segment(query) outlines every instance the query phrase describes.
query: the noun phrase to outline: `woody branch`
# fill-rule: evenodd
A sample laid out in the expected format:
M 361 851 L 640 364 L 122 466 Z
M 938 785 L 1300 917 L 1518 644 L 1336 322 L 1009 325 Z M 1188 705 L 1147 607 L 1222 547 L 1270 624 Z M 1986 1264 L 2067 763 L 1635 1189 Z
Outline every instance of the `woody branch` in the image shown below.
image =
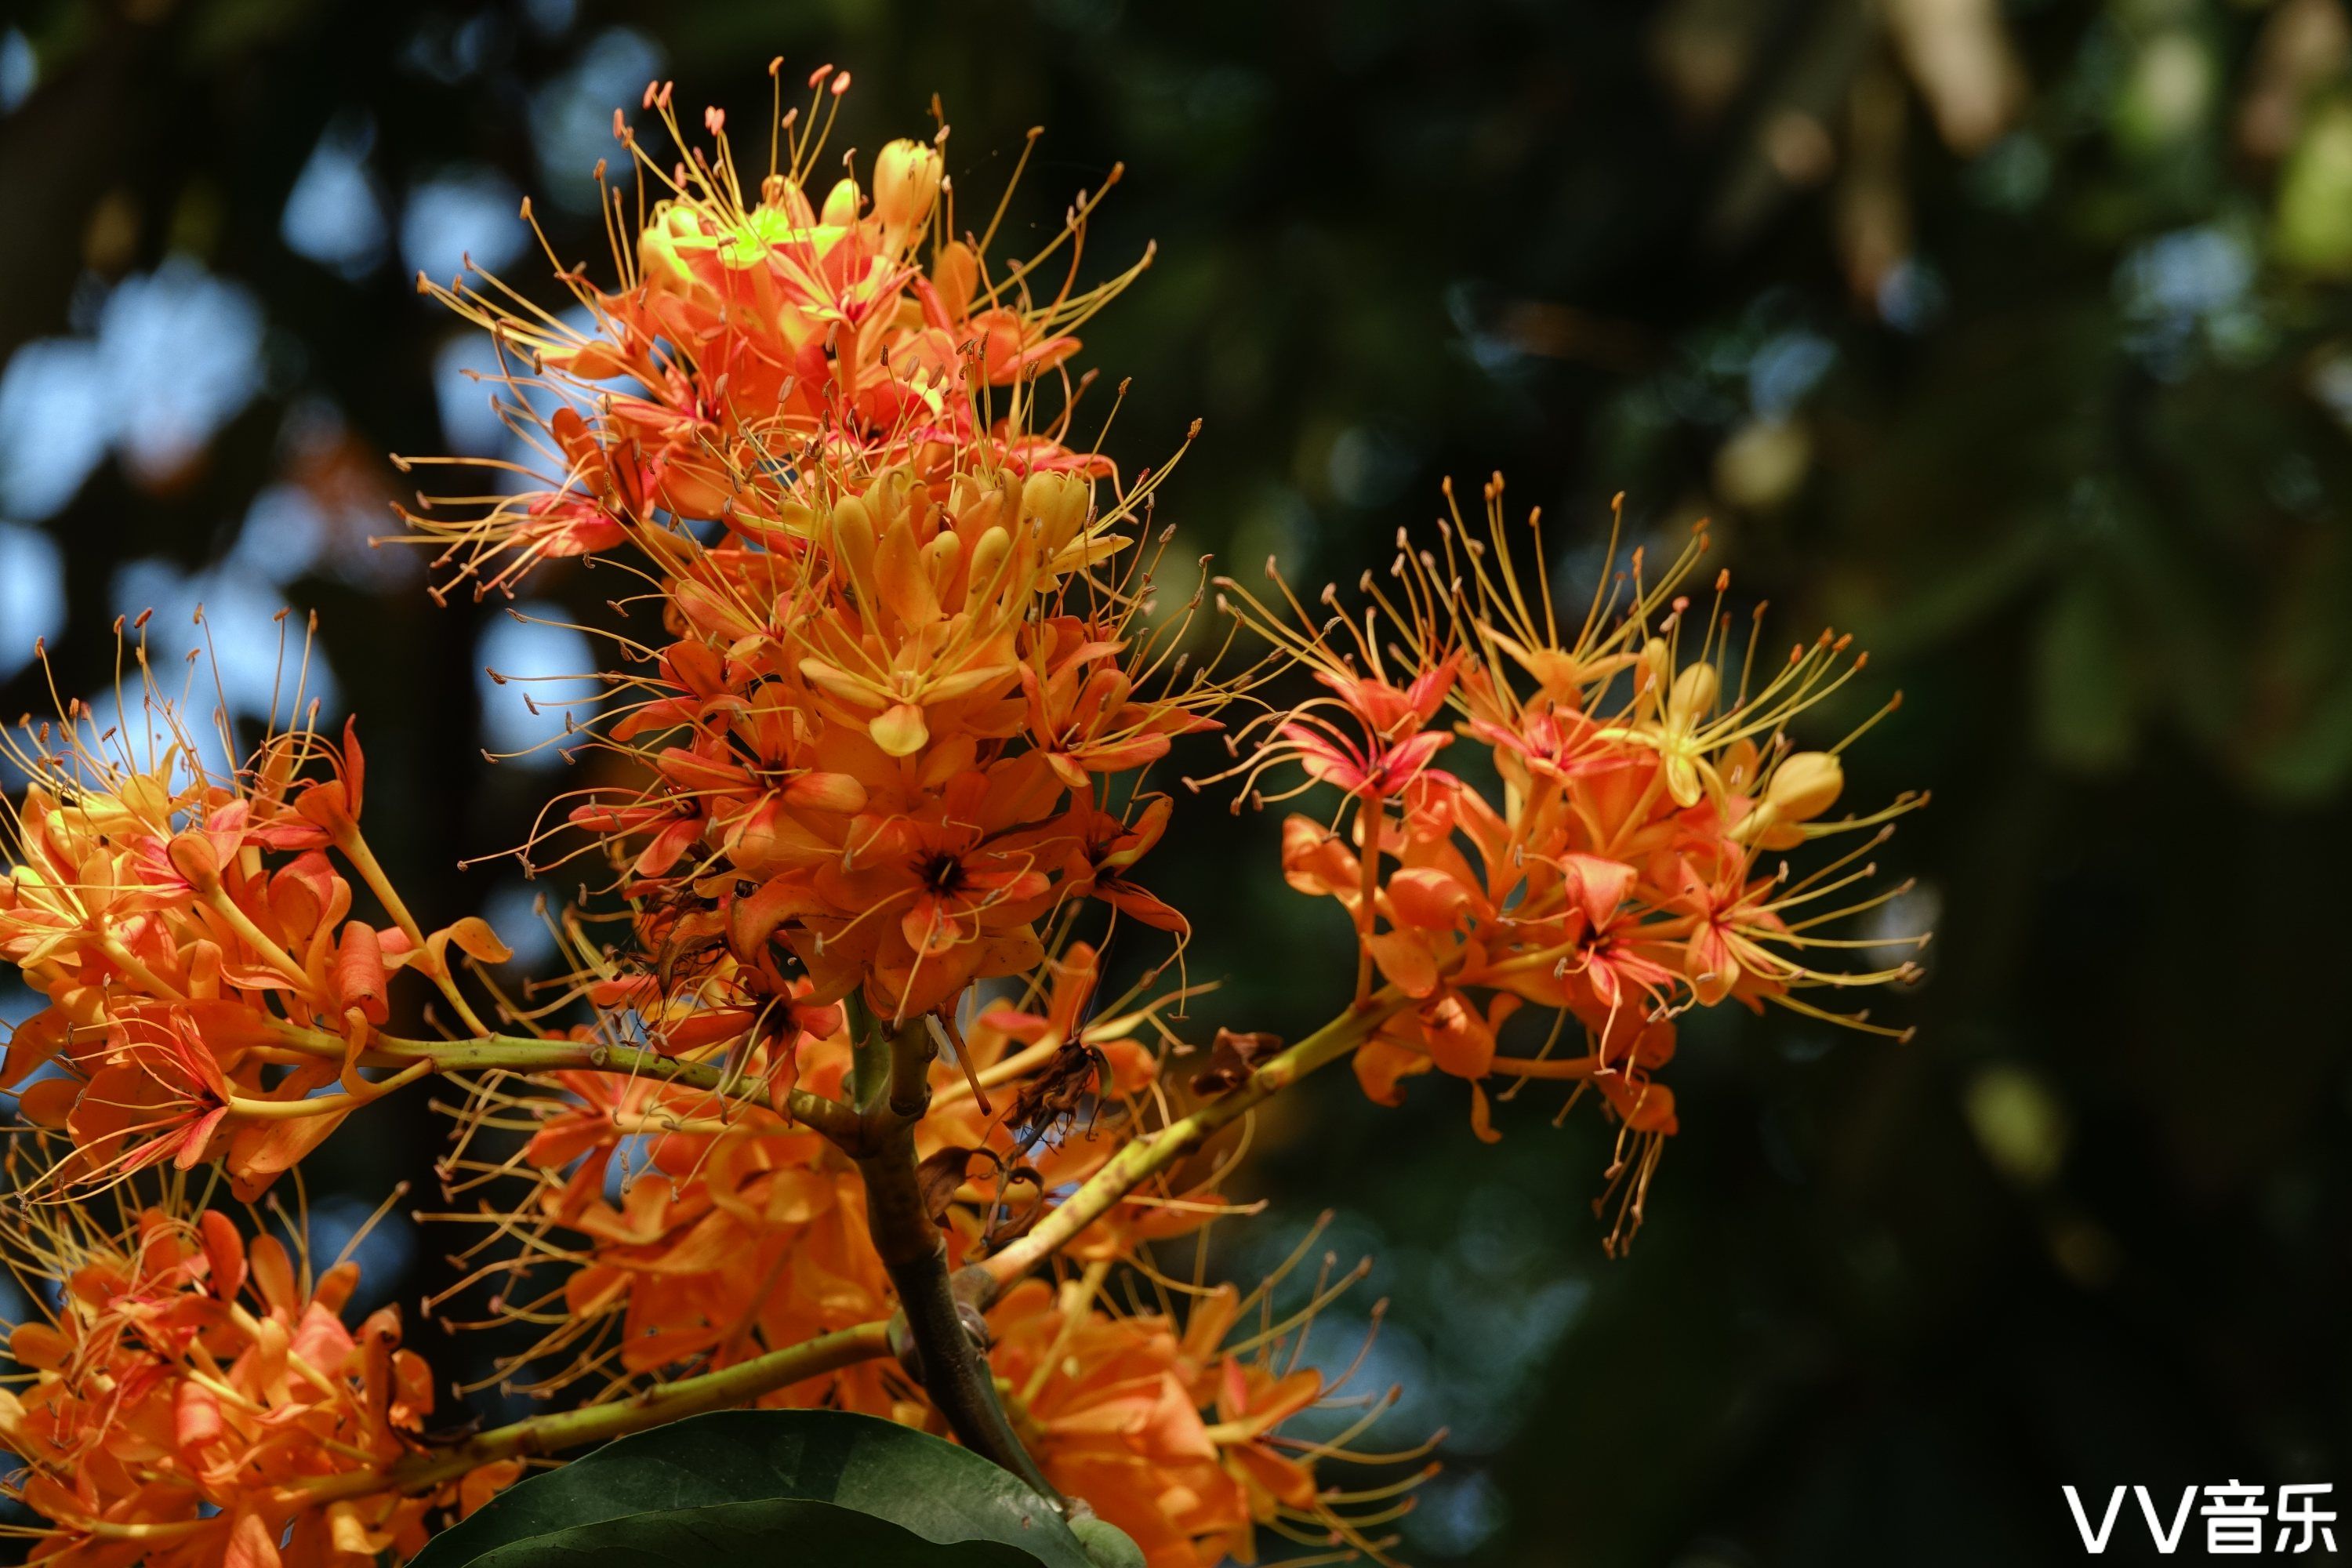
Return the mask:
M 845 1148 L 852 1153 L 865 1185 L 868 1231 L 895 1290 L 909 1352 L 904 1360 L 961 1442 L 1014 1473 L 1048 1498 L 1059 1495 L 1016 1436 L 1000 1403 L 982 1346 L 983 1325 L 967 1324 L 950 1282 L 947 1247 L 920 1190 L 914 1131 L 929 1105 L 929 1067 L 936 1053 L 928 1016 L 891 1027 L 874 1018 L 861 1002 L 853 1001 L 849 1011 L 856 1054 L 852 1081 L 859 1129 Z

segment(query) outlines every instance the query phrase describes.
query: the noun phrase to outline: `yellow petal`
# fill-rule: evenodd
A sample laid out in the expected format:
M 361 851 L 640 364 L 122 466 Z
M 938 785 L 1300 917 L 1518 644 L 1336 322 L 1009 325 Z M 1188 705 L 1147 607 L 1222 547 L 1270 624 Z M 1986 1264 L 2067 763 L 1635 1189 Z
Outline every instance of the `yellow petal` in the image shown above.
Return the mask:
M 1666 780 L 1670 794 L 1679 807 L 1688 807 L 1698 804 L 1705 795 L 1694 760 L 1685 752 L 1675 751 L 1667 752 L 1665 759 Z
M 907 756 L 919 750 L 929 739 L 927 721 L 922 707 L 912 703 L 899 703 L 888 709 L 871 721 L 868 732 L 885 752 L 893 756 Z

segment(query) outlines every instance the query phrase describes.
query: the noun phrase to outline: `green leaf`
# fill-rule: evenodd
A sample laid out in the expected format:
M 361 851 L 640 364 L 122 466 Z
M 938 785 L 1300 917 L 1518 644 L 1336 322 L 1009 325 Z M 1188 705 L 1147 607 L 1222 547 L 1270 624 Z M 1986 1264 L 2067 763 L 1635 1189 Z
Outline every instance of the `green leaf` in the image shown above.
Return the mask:
M 740 1561 L 873 1563 L 879 1568 L 1091 1568 L 1091 1556 L 1052 1506 L 1008 1472 L 956 1445 L 873 1416 L 826 1411 L 730 1411 L 693 1417 L 615 1441 L 574 1462 L 522 1481 L 429 1543 L 412 1568 L 702 1568 Z
M 898 1524 L 833 1504 L 794 1500 L 772 1500 L 634 1514 L 575 1526 L 502 1545 L 469 1561 L 473 1568 L 707 1568 L 740 1563 L 856 1563 L 862 1568 L 1034 1568 L 1041 1559 L 1018 1548 L 994 1542 L 967 1541 L 949 1545 L 934 1544 Z
M 1075 1535 L 1081 1541 L 1097 1568 L 1147 1568 L 1147 1559 L 1139 1545 L 1122 1531 L 1097 1517 L 1087 1516 L 1071 1520 L 1071 1528 Z

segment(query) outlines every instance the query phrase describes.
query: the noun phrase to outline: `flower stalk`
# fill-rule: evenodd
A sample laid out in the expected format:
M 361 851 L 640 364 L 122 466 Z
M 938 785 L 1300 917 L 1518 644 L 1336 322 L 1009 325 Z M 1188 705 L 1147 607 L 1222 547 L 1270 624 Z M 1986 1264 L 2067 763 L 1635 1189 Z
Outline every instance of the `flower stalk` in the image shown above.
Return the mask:
M 725 1062 L 667 1056 L 642 1047 L 601 1041 L 580 1041 L 489 1034 L 443 1042 L 378 1035 L 361 1059 L 369 1065 L 399 1067 L 405 1073 L 423 1064 L 436 1074 L 492 1069 L 528 1073 L 589 1070 L 702 1090 L 744 1106 L 776 1111 L 847 1147 L 864 1134 L 863 1123 L 850 1106 L 796 1087 L 779 1099 L 763 1079 L 731 1071 Z M 341 1053 L 343 1041 L 324 1032 L 281 1025 L 276 1032 L 292 1047 L 322 1055 Z
M 1025 1234 L 987 1258 L 978 1267 L 999 1291 L 1057 1252 L 1143 1184 L 1191 1157 L 1213 1135 L 1274 1095 L 1322 1067 L 1348 1056 L 1410 1003 L 1393 985 L 1384 987 L 1306 1037 L 1258 1064 L 1240 1084 L 1150 1136 L 1131 1142 Z
M 478 1435 L 444 1449 L 414 1455 L 380 1472 L 346 1475 L 304 1489 L 304 1501 L 314 1506 L 380 1491 L 422 1492 L 485 1465 L 509 1459 L 538 1458 L 625 1436 L 692 1415 L 744 1405 L 775 1391 L 888 1353 L 888 1324 L 877 1321 L 856 1325 L 753 1358 L 720 1371 L 655 1384 L 630 1398 L 527 1418 Z
M 1057 1505 L 1063 1500 L 1014 1432 L 1000 1401 L 984 1350 L 985 1324 L 967 1321 L 951 1283 L 946 1243 L 925 1202 L 919 1173 L 914 1130 L 929 1105 L 929 1067 L 937 1050 L 928 1016 L 886 1027 L 862 1005 L 852 1006 L 850 1023 L 859 1043 L 852 1080 L 863 1092 L 857 1112 L 863 1126 L 853 1153 L 865 1187 L 867 1230 L 899 1300 L 892 1330 L 904 1329 L 907 1365 L 961 1442 L 1015 1474 Z

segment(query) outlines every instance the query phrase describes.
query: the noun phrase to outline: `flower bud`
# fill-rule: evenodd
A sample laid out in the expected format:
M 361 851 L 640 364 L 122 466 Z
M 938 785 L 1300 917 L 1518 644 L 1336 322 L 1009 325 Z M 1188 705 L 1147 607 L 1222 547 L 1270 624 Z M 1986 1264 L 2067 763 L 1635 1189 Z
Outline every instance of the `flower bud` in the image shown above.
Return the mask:
M 861 203 L 861 193 L 856 180 L 845 177 L 835 184 L 827 195 L 821 212 L 820 220 L 825 226 L 845 227 L 856 223 Z
M 973 593 L 993 595 L 1002 585 L 996 580 L 998 572 L 1011 551 L 1012 540 L 1007 531 L 1001 524 L 985 529 L 973 548 L 968 582 Z
M 942 530 L 923 549 L 927 569 L 935 591 L 943 595 L 953 580 L 962 554 L 962 539 L 953 531 Z
M 798 182 L 781 174 L 772 174 L 762 183 L 761 205 L 763 209 L 783 215 L 786 225 L 790 229 L 802 229 L 812 226 L 815 217 Z
M 201 895 L 207 895 L 218 886 L 221 866 L 218 852 L 210 840 L 201 833 L 191 831 L 174 836 L 166 845 L 166 856 L 173 868 Z
M 867 503 L 856 496 L 844 496 L 835 505 L 832 515 L 835 549 L 853 573 L 870 581 L 873 560 L 877 544 L 877 531 Z
M 1699 662 L 1686 668 L 1675 679 L 1667 704 L 1667 717 L 1669 723 L 1686 728 L 1698 725 L 1713 714 L 1721 681 L 1712 663 Z
M 681 252 L 681 243 L 703 238 L 701 228 L 693 212 L 683 206 L 671 206 L 663 213 L 660 220 L 645 227 L 638 239 L 638 264 L 643 278 L 656 291 L 688 296 L 697 291 L 698 284 L 692 268 Z
M 1024 522 L 1033 521 L 1040 525 L 1048 552 L 1057 552 L 1068 544 L 1083 527 L 1091 497 L 1087 484 L 1067 474 L 1046 471 L 1032 474 L 1024 484 L 1020 510 Z
M 1672 653 L 1668 644 L 1661 639 L 1652 639 L 1642 646 L 1637 656 L 1635 690 L 1642 712 L 1646 716 L 1654 716 L 1663 711 L 1671 680 Z
M 1813 819 L 1833 805 L 1843 790 L 1842 765 L 1833 754 L 1823 752 L 1801 752 L 1787 757 L 1775 771 L 1767 788 L 1767 798 L 1781 821 L 1792 823 Z
M 932 280 L 944 312 L 950 321 L 961 321 L 968 312 L 978 281 L 978 262 L 971 247 L 958 240 L 938 248 L 933 262 Z
M 942 160 L 936 149 L 912 140 L 901 139 L 890 142 L 882 149 L 875 167 L 874 214 L 889 232 L 901 237 L 927 221 L 942 180 Z

